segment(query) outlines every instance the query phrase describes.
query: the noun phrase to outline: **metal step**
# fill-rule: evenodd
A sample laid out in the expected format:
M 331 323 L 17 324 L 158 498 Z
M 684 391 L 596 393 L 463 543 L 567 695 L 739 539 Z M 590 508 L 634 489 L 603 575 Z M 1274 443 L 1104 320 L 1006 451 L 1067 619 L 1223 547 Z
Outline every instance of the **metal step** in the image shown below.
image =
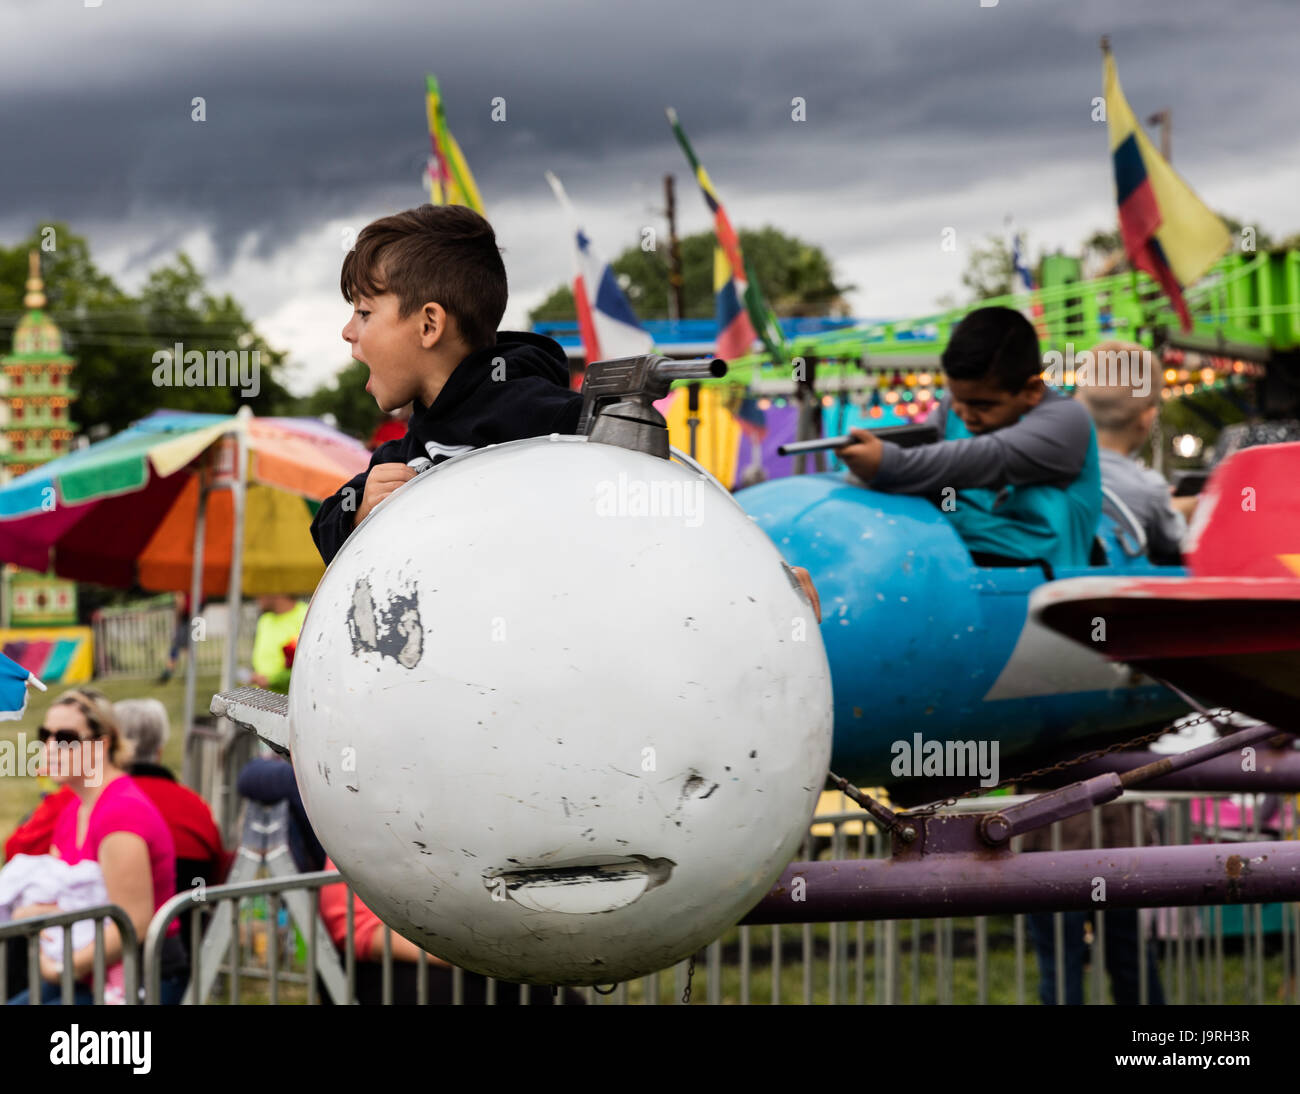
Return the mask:
M 212 714 L 229 719 L 238 725 L 254 732 L 277 753 L 288 756 L 290 745 L 288 713 L 288 696 L 255 687 L 240 687 L 227 692 L 218 693 L 213 696 L 210 708 Z

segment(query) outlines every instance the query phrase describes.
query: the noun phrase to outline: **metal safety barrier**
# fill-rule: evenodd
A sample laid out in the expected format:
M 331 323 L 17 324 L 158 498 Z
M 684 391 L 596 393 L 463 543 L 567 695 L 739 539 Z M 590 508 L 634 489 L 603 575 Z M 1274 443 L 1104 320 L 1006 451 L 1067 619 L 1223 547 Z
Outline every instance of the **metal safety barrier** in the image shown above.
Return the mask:
M 123 992 L 125 1005 L 138 1002 L 139 968 L 139 947 L 134 925 L 121 906 L 107 904 L 79 910 L 29 917 L 0 924 L 0 986 L 8 984 L 8 959 L 11 940 L 24 940 L 28 973 L 27 991 L 29 1004 L 40 1004 L 45 981 L 40 972 L 40 934 L 53 926 L 69 928 L 75 923 L 93 919 L 95 929 L 91 990 L 94 1003 L 104 1003 L 107 970 L 103 920 L 111 919 L 118 928 L 122 941 Z M 66 1005 L 74 1002 L 76 986 L 73 974 L 72 930 L 66 928 L 63 932 L 60 984 L 60 1002 Z
M 1031 944 L 1030 916 L 1022 914 L 945 919 L 737 926 L 688 961 L 631 982 L 561 993 L 556 1002 L 584 1000 L 599 1005 L 675 1002 L 918 1004 L 1028 1003 L 1036 1000 L 1038 951 Z M 430 1003 L 428 957 L 405 963 L 394 960 L 391 932 L 385 929 L 380 960 L 359 959 L 353 945 L 354 896 L 349 889 L 346 941 L 341 955 L 328 940 L 320 945 L 319 889 L 342 881 L 336 872 L 285 875 L 209 888 L 198 898 L 180 893 L 158 911 L 146 935 L 144 954 L 146 996 L 159 998 L 163 943 L 169 923 L 187 911 L 201 909 L 190 921 L 191 988 L 186 1001 L 207 1002 L 217 976 L 225 976 L 227 1001 L 240 1003 L 242 980 L 260 981 L 265 1001 L 319 1002 L 321 986 L 334 1002 L 356 1000 L 358 968 L 379 966 L 378 1002 L 393 1003 L 398 965 L 417 966 L 415 1003 Z M 1300 927 L 1294 903 L 1137 910 L 1135 953 L 1138 1003 L 1156 998 L 1155 975 L 1167 1002 L 1183 1004 L 1297 1002 Z M 1260 795 L 1236 796 L 1254 807 L 1231 827 L 1222 819 L 1234 796 L 1199 792 L 1125 793 L 1120 806 L 1131 809 L 1136 847 L 1143 844 L 1148 810 L 1160 812 L 1163 844 L 1257 842 L 1261 839 Z M 865 812 L 854 809 L 816 816 L 798 856 L 799 860 L 877 858 L 889 855 L 888 841 Z M 1107 946 L 1115 946 L 1118 909 L 1090 913 L 1089 971 L 1079 984 L 1086 1004 L 1106 1003 Z M 518 987 L 450 969 L 451 1002 L 533 1002 L 545 988 Z M 241 937 L 242 908 L 260 896 L 267 899 L 265 964 L 250 960 L 251 939 Z M 1066 935 L 1067 913 L 1049 913 L 1056 1003 L 1065 1001 L 1067 988 Z M 303 960 L 285 959 L 279 924 L 281 905 L 306 945 Z M 949 811 L 986 812 L 1024 799 L 1002 796 L 959 800 Z M 1288 795 L 1280 801 L 1278 838 L 1297 838 L 1295 798 Z M 1101 846 L 1101 813 L 1092 810 L 1092 845 Z M 1060 824 L 1051 829 L 1052 846 L 1060 847 Z
M 1030 1002 L 1036 997 L 1031 969 L 1039 955 L 1030 945 L 1030 916 L 1021 914 L 945 919 L 740 928 L 709 948 L 739 946 L 742 971 L 754 939 L 770 933 L 772 1002 L 784 997 L 779 982 L 792 931 L 800 933 L 800 1002 L 945 1003 Z M 1266 929 L 1263 905 L 1249 904 L 1130 911 L 1139 925 L 1131 958 L 1137 982 L 1135 1002 L 1153 1002 L 1147 955 L 1152 954 L 1167 1001 L 1186 1004 L 1296 1002 L 1298 920 L 1294 903 L 1267 905 L 1275 924 Z M 1164 821 L 1163 844 L 1258 842 L 1261 838 L 1260 795 L 1250 795 L 1250 820 L 1229 827 L 1221 815 L 1232 795 L 1167 791 L 1155 793 L 1127 792 L 1120 801 L 1131 811 L 1136 847 L 1143 846 L 1146 808 L 1158 808 Z M 820 816 L 815 825 L 832 860 L 888 857 L 889 844 L 862 811 L 855 810 Z M 1099 908 L 1091 914 L 1090 973 L 1081 984 L 1084 1003 L 1106 1003 L 1107 943 L 1106 920 L 1122 913 Z M 1054 1002 L 1065 1002 L 1066 927 L 1083 917 L 1049 912 L 1039 920 L 1050 922 Z M 1026 795 L 963 799 L 944 811 L 984 813 L 1029 799 Z M 1281 801 L 1278 836 L 1296 839 L 1295 799 L 1289 796 Z M 1102 848 L 1100 810 L 1090 814 L 1092 847 Z M 1274 962 L 1265 967 L 1266 939 L 1276 935 Z M 1061 847 L 1061 825 L 1048 829 L 1052 848 Z M 742 972 L 738 1001 L 748 1001 L 751 992 Z M 809 839 L 800 857 L 815 860 L 817 848 Z M 1240 945 L 1227 941 L 1231 933 L 1240 933 Z M 710 1001 L 718 999 L 711 982 L 707 989 Z M 989 998 L 995 985 L 1000 999 Z
M 238 774 L 262 749 L 254 734 L 226 720 L 218 720 L 213 724 L 195 723 L 184 737 L 183 782 L 209 804 L 224 846 L 237 845 L 239 834 L 238 824 L 242 800 L 237 792 Z
M 231 1005 L 240 1004 L 240 980 L 251 971 L 243 966 L 244 941 L 241 934 L 241 909 L 245 899 L 265 895 L 270 905 L 266 975 L 271 1005 L 279 1002 L 279 986 L 286 980 L 305 984 L 308 1004 L 316 1003 L 316 977 L 280 969 L 278 918 L 280 900 L 284 900 L 301 929 L 305 930 L 308 970 L 324 965 L 323 978 L 335 1002 L 344 1001 L 343 985 L 330 966 L 329 955 L 318 952 L 319 887 L 342 881 L 337 873 L 324 871 L 202 888 L 175 895 L 161 907 L 150 922 L 144 943 L 146 1001 L 152 1003 L 161 999 L 163 951 L 171 925 L 187 912 L 196 912 L 189 919 L 190 976 L 184 1002 L 206 1002 L 210 987 L 224 961 Z M 204 931 L 204 913 L 209 923 Z
M 355 893 L 347 891 L 345 946 L 341 955 L 334 947 L 319 917 L 319 890 L 326 885 L 345 884 L 337 872 L 327 871 L 240 882 L 174 896 L 156 913 L 147 930 L 144 947 L 145 1001 L 155 1003 L 161 998 L 163 951 L 170 925 L 187 912 L 198 911 L 189 921 L 190 977 L 183 1004 L 204 1004 L 214 1001 L 213 985 L 219 977 L 225 977 L 225 1001 L 232 1005 L 248 1002 L 240 982 L 248 978 L 265 985 L 265 1002 L 274 1005 L 282 1001 L 283 988 L 294 989 L 294 1002 L 319 1003 L 321 986 L 334 1004 L 351 1004 L 357 1001 L 358 958 L 354 947 Z M 241 931 L 241 912 L 245 902 L 263 896 L 268 898 L 265 965 L 249 961 L 250 944 Z M 307 953 L 300 969 L 282 959 L 284 947 L 277 925 L 282 902 L 288 912 L 291 926 L 302 933 Z M 392 931 L 384 927 L 380 1003 L 394 1004 L 395 961 L 392 948 Z M 421 951 L 416 960 L 417 1004 L 429 1004 L 427 970 L 437 961 Z M 529 1002 L 528 986 L 501 985 L 489 978 L 476 978 L 484 981 L 486 1003 L 495 1004 L 502 989 L 517 994 L 519 1002 Z M 457 968 L 449 969 L 451 1004 L 466 1002 L 466 983 L 475 976 Z
M 166 663 L 176 629 L 175 607 L 164 602 L 139 606 L 99 609 L 91 621 L 96 678 L 117 677 L 156 677 Z M 204 613 L 207 624 L 204 640 L 193 643 L 198 671 L 202 674 L 217 674 L 221 670 L 225 644 L 224 604 Z M 239 654 L 240 664 L 247 664 L 250 658 L 258 611 L 257 602 L 241 604 Z

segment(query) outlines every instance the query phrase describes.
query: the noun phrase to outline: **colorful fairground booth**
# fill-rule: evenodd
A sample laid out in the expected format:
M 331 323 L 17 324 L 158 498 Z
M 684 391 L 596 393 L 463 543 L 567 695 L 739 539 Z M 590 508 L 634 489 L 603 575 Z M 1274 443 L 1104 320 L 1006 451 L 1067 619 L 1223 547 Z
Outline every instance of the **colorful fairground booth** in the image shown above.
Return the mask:
M 76 361 L 64 352 L 62 332 L 47 313 L 38 252 L 29 253 L 29 272 L 23 300 L 25 311 L 14 332 L 11 352 L 0 359 L 0 485 L 70 451 L 76 427 L 70 416 L 75 394 L 71 380 Z M 49 573 L 39 564 L 31 569 L 0 564 L 0 651 L 39 678 L 53 683 L 76 684 L 90 679 L 92 672 L 91 630 L 78 624 L 76 583 Z

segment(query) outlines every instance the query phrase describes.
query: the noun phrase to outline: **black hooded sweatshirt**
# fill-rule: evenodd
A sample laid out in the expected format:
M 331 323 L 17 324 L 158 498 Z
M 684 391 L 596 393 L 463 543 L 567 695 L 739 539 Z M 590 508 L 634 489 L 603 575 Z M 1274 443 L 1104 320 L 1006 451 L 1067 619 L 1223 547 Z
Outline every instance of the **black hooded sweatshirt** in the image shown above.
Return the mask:
M 483 446 L 555 433 L 576 434 L 582 397 L 570 388 L 567 361 L 561 346 L 550 338 L 531 333 L 501 331 L 496 344 L 473 352 L 461 361 L 429 407 L 416 400 L 405 437 L 383 444 L 373 453 L 367 471 L 355 477 L 322 504 L 311 524 L 312 536 L 326 565 L 337 553 L 354 527 L 353 521 L 362 499 L 369 469 L 383 463 L 408 463 L 417 457 L 427 457 L 436 465 L 455 455 Z M 504 359 L 504 380 L 495 358 Z

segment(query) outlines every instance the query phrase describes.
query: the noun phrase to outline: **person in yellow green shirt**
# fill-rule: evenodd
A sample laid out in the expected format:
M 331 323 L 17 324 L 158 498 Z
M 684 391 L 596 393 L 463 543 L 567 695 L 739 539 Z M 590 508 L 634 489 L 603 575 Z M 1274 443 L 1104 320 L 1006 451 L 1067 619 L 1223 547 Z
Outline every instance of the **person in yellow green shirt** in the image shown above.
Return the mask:
M 296 644 L 307 610 L 307 604 L 288 595 L 276 595 L 259 597 L 260 616 L 257 623 L 251 659 L 253 672 L 252 681 L 254 686 L 287 694 Z

